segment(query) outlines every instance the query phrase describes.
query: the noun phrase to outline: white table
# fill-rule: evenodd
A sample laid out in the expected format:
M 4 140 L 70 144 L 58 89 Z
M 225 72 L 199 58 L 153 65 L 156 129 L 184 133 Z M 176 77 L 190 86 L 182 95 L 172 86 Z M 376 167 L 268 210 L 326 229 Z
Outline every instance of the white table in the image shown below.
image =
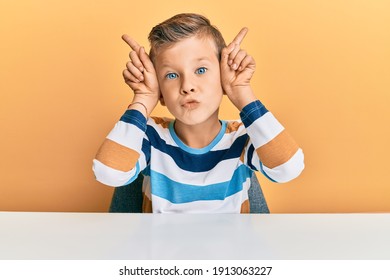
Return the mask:
M 91 260 L 106 259 L 118 260 L 123 259 L 230 259 L 307 260 L 380 259 L 390 259 L 390 214 L 272 214 L 268 215 L 250 214 L 246 215 L 232 214 L 179 214 L 163 215 L 141 214 L 77 213 L 0 212 L 0 259 L 52 259 L 63 260 L 76 259 L 80 260 L 87 259 Z

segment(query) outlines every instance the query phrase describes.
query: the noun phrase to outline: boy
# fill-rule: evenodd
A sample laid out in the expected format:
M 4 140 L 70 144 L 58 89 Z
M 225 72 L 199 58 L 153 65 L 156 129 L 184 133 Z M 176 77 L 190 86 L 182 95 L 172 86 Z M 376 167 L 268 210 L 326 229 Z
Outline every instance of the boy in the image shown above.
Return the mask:
M 249 213 L 248 191 L 253 170 L 259 170 L 268 178 L 277 182 L 286 182 L 298 176 L 304 168 L 302 151 L 272 114 L 261 104 L 252 91 L 250 81 L 255 69 L 255 60 L 239 47 L 248 30 L 244 27 L 232 42 L 226 47 L 222 34 L 205 17 L 195 14 L 179 14 L 155 26 L 149 34 L 151 48 L 149 57 L 140 45 L 126 34 L 122 37 L 132 49 L 127 67 L 123 72 L 124 80 L 134 92 L 134 97 L 126 112 L 107 137 L 99 150 L 93 163 L 93 167 L 97 180 L 105 184 L 115 186 L 125 185 L 136 179 L 140 172 L 144 173 L 143 194 L 144 192 L 143 212 L 164 213 L 182 212 L 191 213 L 215 212 L 220 213 Z M 241 121 L 223 121 L 218 119 L 219 107 L 225 93 L 240 112 Z M 159 101 L 167 107 L 175 119 L 148 117 Z

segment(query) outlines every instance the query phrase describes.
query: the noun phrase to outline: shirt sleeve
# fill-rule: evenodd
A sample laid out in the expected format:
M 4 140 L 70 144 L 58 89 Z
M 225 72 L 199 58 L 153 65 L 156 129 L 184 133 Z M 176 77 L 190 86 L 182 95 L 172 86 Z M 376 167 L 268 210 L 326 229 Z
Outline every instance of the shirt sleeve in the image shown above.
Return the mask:
M 287 182 L 299 176 L 304 168 L 304 156 L 302 150 L 285 129 L 274 116 L 258 99 L 243 108 L 240 114 L 241 119 L 244 124 L 250 140 L 247 147 L 246 158 L 247 164 L 253 169 L 261 171 L 266 177 L 275 182 Z
M 145 133 L 147 126 L 147 120 L 138 110 L 127 110 L 108 135 L 99 149 L 93 162 L 93 169 L 96 179 L 102 183 L 111 186 L 121 186 L 130 183 L 136 179 L 139 174 L 146 166 L 146 160 L 147 156 L 145 152 L 149 143 Z

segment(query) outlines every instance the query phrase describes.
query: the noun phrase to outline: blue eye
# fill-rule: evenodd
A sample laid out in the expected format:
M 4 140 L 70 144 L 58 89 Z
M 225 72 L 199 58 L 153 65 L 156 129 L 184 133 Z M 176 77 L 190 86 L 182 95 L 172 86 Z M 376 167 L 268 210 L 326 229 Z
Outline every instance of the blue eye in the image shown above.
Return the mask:
M 173 79 L 177 78 L 178 75 L 175 73 L 168 73 L 166 76 L 167 79 Z
M 207 68 L 203 67 L 198 68 L 195 72 L 197 74 L 205 74 L 207 70 Z

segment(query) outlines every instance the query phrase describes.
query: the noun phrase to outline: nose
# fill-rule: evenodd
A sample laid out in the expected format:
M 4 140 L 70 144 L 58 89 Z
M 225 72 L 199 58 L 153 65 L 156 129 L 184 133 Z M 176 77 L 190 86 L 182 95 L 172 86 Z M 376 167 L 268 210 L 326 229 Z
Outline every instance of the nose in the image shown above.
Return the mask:
M 182 77 L 181 90 L 180 89 L 181 94 L 185 95 L 193 93 L 195 93 L 195 87 L 192 81 L 188 78 Z

